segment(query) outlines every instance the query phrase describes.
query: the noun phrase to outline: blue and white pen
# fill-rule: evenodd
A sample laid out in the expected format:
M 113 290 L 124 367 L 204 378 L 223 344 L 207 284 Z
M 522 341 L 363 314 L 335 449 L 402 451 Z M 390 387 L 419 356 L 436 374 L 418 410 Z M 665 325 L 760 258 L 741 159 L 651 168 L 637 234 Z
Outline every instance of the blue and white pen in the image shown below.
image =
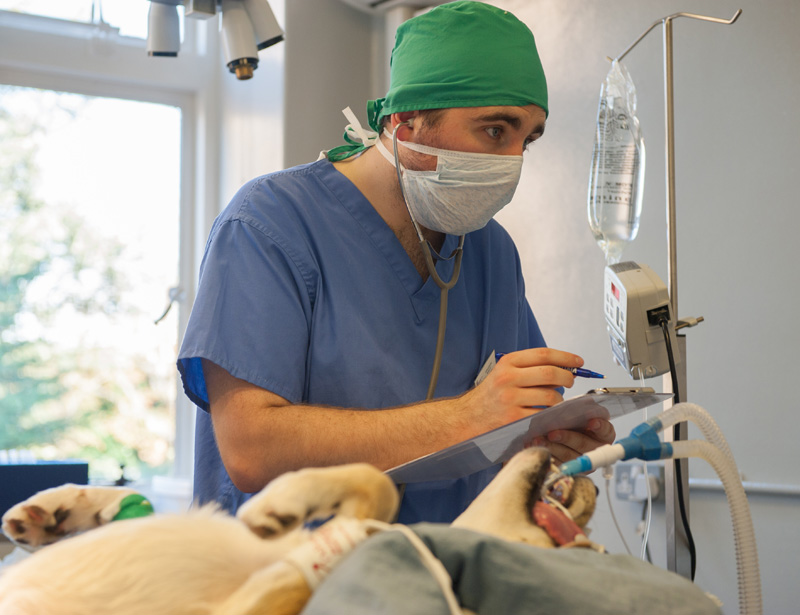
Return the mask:
M 589 378 L 604 379 L 605 377 L 604 375 L 587 369 L 581 368 L 575 368 L 563 367 L 559 366 L 560 368 L 572 372 L 576 376 L 585 378 Z
M 586 378 L 604 379 L 606 377 L 604 375 L 587 369 L 581 368 L 575 368 L 559 366 L 560 368 L 572 372 L 576 376 Z M 499 360 L 505 353 L 495 352 L 495 360 Z

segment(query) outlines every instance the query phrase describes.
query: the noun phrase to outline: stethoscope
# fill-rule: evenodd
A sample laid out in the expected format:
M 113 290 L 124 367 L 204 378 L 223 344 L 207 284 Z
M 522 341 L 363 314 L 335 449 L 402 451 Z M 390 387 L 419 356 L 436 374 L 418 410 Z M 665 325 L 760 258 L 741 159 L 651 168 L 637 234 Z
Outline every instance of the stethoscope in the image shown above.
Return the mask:
M 426 398 L 428 400 L 433 399 L 439 376 L 443 352 L 447 317 L 448 291 L 455 286 L 459 277 L 463 253 L 463 249 L 465 236 L 461 234 L 458 245 L 447 259 L 438 253 L 423 236 L 421 230 L 414 217 L 409 207 L 404 188 L 398 153 L 397 138 L 397 129 L 403 125 L 410 125 L 409 120 L 398 124 L 392 133 L 393 149 L 396 170 L 402 198 L 406 206 L 419 239 L 421 248 L 428 271 L 440 290 L 440 304 L 438 328 L 436 346 L 432 371 Z M 439 260 L 448 260 L 455 259 L 453 274 L 448 282 L 443 281 L 436 270 L 433 258 L 434 253 Z

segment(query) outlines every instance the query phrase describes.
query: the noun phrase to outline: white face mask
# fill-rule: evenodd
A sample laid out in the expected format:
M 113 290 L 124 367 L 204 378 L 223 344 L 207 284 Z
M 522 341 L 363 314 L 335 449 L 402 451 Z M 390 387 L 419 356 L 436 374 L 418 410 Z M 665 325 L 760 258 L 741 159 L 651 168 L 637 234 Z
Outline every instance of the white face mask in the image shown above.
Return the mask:
M 437 156 L 437 167 L 435 171 L 415 171 L 401 167 L 406 203 L 413 219 L 419 224 L 431 230 L 456 235 L 462 235 L 484 227 L 495 214 L 511 201 L 520 178 L 523 156 L 499 155 L 453 151 L 397 140 L 399 144 L 416 152 Z M 397 166 L 395 158 L 378 139 L 376 144 L 380 152 L 393 166 Z M 388 137 L 393 135 L 385 130 Z

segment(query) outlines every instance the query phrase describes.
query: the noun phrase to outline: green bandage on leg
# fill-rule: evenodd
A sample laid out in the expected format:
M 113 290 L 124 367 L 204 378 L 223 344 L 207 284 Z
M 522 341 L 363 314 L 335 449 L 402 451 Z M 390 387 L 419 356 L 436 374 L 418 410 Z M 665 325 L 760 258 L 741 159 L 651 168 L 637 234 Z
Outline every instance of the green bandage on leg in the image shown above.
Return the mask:
M 154 514 L 154 510 L 149 500 L 140 494 L 132 494 L 120 500 L 120 505 L 119 512 L 111 519 L 114 521 L 137 518 L 147 516 Z

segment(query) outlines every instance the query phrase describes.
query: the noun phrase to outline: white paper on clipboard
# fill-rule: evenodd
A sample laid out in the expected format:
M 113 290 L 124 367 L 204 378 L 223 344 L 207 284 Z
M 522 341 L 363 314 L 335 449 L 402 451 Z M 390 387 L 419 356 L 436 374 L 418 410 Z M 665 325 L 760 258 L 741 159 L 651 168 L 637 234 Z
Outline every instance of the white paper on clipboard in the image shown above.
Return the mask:
M 576 397 L 509 424 L 437 452 L 416 459 L 391 469 L 386 473 L 397 483 L 410 483 L 461 478 L 505 461 L 530 444 L 534 438 L 556 429 L 583 429 L 592 418 L 613 419 L 638 410 L 661 404 L 673 395 L 666 393 L 648 392 L 618 392 L 590 393 Z

